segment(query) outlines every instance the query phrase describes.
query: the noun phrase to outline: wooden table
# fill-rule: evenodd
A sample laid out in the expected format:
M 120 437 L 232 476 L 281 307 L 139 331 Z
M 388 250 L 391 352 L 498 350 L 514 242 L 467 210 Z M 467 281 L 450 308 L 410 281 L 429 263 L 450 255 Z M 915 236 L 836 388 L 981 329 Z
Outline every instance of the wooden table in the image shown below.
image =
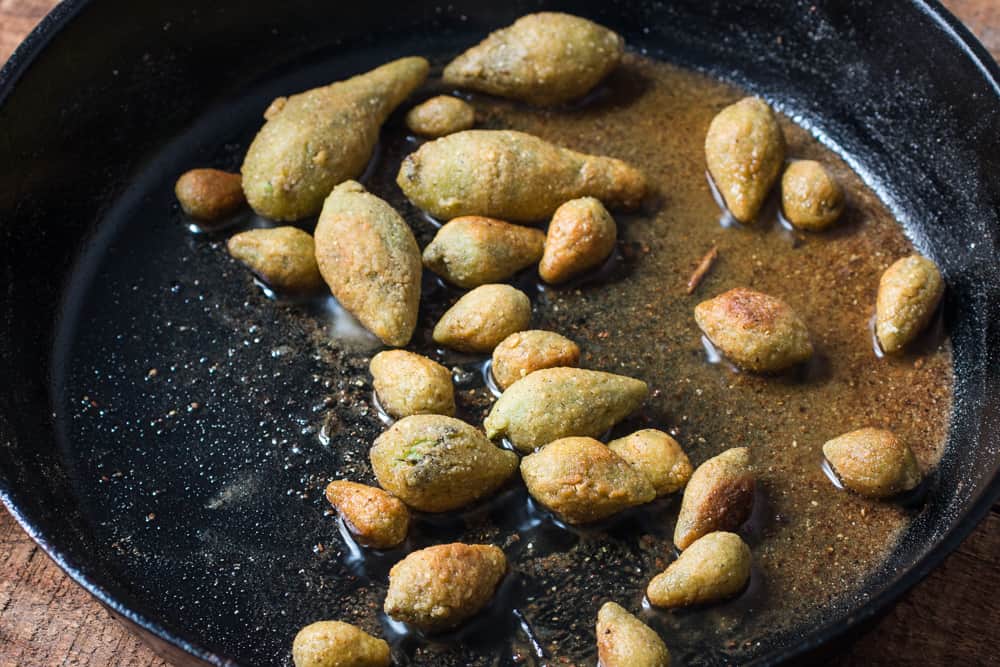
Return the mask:
M 18 527 L 7 512 L 0 508 L 0 667 L 43 667 L 61 665 L 167 666 L 151 650 L 117 623 L 97 602 L 62 573 Z M 912 591 L 870 634 L 860 640 L 838 664 L 846 666 L 879 665 L 959 665 L 1000 664 L 1000 656 L 994 643 L 1000 619 L 1000 513 L 995 509 L 968 540 L 926 581 Z M 55 3 L 51 0 L 0 0 L 0 62 L 4 62 L 14 48 Z M 970 27 L 1000 60 L 1000 0 L 947 0 L 943 2 Z

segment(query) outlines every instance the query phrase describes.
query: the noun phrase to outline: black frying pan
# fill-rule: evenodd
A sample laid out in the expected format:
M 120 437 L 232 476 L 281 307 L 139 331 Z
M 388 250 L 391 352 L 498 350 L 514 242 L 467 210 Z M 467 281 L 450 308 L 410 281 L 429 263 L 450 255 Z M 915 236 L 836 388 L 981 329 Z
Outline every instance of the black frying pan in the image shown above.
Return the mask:
M 828 610 L 822 623 L 755 638 L 747 646 L 683 646 L 679 656 L 687 663 L 799 659 L 871 619 L 929 572 L 968 534 L 1000 494 L 997 449 L 1000 444 L 998 249 L 1000 198 L 1000 72 L 983 48 L 935 2 L 868 0 L 615 2 L 363 3 L 131 2 L 70 0 L 47 17 L 0 73 L 0 265 L 4 269 L 0 338 L 0 494 L 10 511 L 60 566 L 171 659 L 181 664 L 281 664 L 296 628 L 315 617 L 360 615 L 381 601 L 364 578 L 384 576 L 384 562 L 359 573 L 308 545 L 337 542 L 317 491 L 334 465 L 349 469 L 364 449 L 296 452 L 296 441 L 315 438 L 316 417 L 330 412 L 363 444 L 375 432 L 355 390 L 335 380 L 362 373 L 347 357 L 291 355 L 275 376 L 274 349 L 306 347 L 315 331 L 285 323 L 280 306 L 220 287 L 217 249 L 181 227 L 169 189 L 177 173 L 193 165 L 237 167 L 267 101 L 278 93 L 310 87 L 410 53 L 444 57 L 522 14 L 546 6 L 590 16 L 621 32 L 633 48 L 718 75 L 766 96 L 848 159 L 902 220 L 918 247 L 942 265 L 950 288 L 946 320 L 955 350 L 955 406 L 946 453 L 931 482 L 927 503 L 886 564 L 857 595 Z M 422 664 L 493 664 L 491 635 L 519 632 L 516 618 L 499 613 L 420 658 L 414 639 L 397 645 L 397 659 Z M 593 617 L 583 592 L 566 585 L 565 645 L 589 644 Z M 327 599 L 352 593 L 357 608 L 329 609 Z M 444 538 L 457 529 L 445 520 L 427 529 Z M 150 368 L 163 368 L 172 382 L 147 382 Z M 205 509 L 211 501 L 226 509 L 222 519 Z M 213 409 L 190 405 L 206 394 Z M 524 595 L 523 580 L 503 594 Z

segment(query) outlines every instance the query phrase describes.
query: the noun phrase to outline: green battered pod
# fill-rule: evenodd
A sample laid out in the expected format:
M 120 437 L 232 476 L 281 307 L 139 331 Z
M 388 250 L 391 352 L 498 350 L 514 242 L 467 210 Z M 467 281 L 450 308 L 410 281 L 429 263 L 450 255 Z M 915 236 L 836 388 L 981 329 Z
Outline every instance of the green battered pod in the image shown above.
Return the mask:
M 401 346 L 408 344 L 416 325 L 422 268 L 419 248 L 409 226 L 389 204 L 368 192 L 356 181 L 348 181 L 336 187 L 326 200 L 315 231 L 316 260 L 323 278 L 338 301 L 368 329 L 388 345 Z
M 285 226 L 268 229 L 252 229 L 234 235 L 227 241 L 227 249 L 233 257 L 247 266 L 267 283 L 273 287 L 295 293 L 309 293 L 322 288 L 323 282 L 316 263 L 314 238 L 306 232 L 295 227 Z
M 669 651 L 658 634 L 621 606 L 613 602 L 607 602 L 599 609 L 596 630 L 599 664 L 603 667 L 670 667 L 671 660 Z
M 292 656 L 295 667 L 341 667 L 348 665 L 355 667 L 388 667 L 391 663 L 390 646 L 383 640 L 373 636 L 353 625 L 337 621 L 319 621 L 302 628 L 293 641 Z
M 672 563 L 664 571 L 653 578 L 647 586 L 647 597 L 652 605 L 663 608 L 676 608 L 715 602 L 729 598 L 739 593 L 746 585 L 750 577 L 752 556 L 749 548 L 738 535 L 728 532 L 711 532 L 695 541 Z
M 585 95 L 616 67 L 622 57 L 624 41 L 617 33 L 588 20 L 564 13 L 542 12 L 521 17 L 512 25 L 492 33 L 483 41 L 460 55 L 445 68 L 443 78 L 446 83 L 543 106 L 561 104 Z
M 557 146 L 530 134 L 514 131 L 470 130 L 449 135 L 425 144 L 403 161 L 397 177 L 397 183 L 412 203 L 440 219 L 477 215 L 518 222 L 534 222 L 550 217 L 559 206 L 572 199 L 588 196 L 601 200 L 605 205 L 633 208 L 639 205 L 648 188 L 645 176 L 636 168 L 618 159 L 584 154 Z
M 519 271 L 539 261 L 543 253 L 546 236 L 542 231 L 489 218 L 474 216 L 468 216 L 455 219 L 442 226 L 431 243 L 424 249 L 423 260 L 426 267 L 453 284 L 469 289 L 485 284 L 504 281 Z
M 649 392 L 644 381 L 610 373 L 573 368 L 550 368 L 536 371 L 511 385 L 494 405 L 484 423 L 487 436 L 493 438 L 505 435 L 518 450 L 526 453 L 559 439 L 571 436 L 598 437 L 640 407 Z
M 370 451 L 371 464 L 380 486 L 413 508 L 424 512 L 442 512 L 457 509 L 492 494 L 513 474 L 518 465 L 518 455 L 494 445 L 478 430 L 463 421 L 442 415 L 414 415 L 400 420 L 378 437 Z
M 757 98 L 748 97 L 724 109 L 712 120 L 705 141 L 706 162 L 712 177 L 730 212 L 741 224 L 754 222 L 771 188 L 779 176 L 785 157 L 785 140 L 776 115 L 765 102 Z
M 411 57 L 397 60 L 355 77 L 274 101 L 265 113 L 267 121 L 258 133 L 248 151 L 242 167 L 243 189 L 250 206 L 260 215 L 280 221 L 291 221 L 318 214 L 326 197 L 338 183 L 360 176 L 371 157 L 378 139 L 381 126 L 390 113 L 425 81 L 429 66 L 425 58 Z

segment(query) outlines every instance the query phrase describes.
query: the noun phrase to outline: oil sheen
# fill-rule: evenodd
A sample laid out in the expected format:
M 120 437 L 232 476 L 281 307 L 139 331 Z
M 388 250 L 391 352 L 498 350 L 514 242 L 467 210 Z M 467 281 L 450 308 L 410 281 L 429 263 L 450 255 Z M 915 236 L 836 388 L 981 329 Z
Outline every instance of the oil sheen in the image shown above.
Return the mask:
M 398 661 L 419 663 L 463 647 L 500 656 L 501 663 L 532 664 L 594 658 L 593 625 L 597 609 L 606 599 L 621 603 L 662 633 L 670 649 L 687 664 L 720 662 L 751 655 L 756 640 L 778 629 L 794 627 L 852 595 L 885 558 L 917 508 L 891 503 L 873 503 L 838 489 L 824 473 L 821 444 L 841 433 L 868 425 L 891 428 L 912 446 L 925 471 L 934 467 L 941 454 L 950 406 L 950 348 L 939 332 L 916 344 L 916 353 L 890 359 L 872 352 L 870 323 L 879 276 L 895 259 L 914 251 L 899 224 L 847 164 L 783 116 L 789 159 L 819 159 L 844 186 L 848 204 L 840 221 L 829 231 L 814 234 L 796 231 L 783 221 L 775 192 L 755 225 L 739 225 L 721 206 L 704 166 L 704 138 L 712 116 L 745 93 L 699 74 L 631 55 L 598 92 L 575 107 L 545 110 L 471 94 L 482 128 L 520 130 L 577 150 L 621 158 L 643 168 L 656 192 L 638 212 L 618 213 L 619 246 L 603 266 L 563 287 L 546 286 L 531 268 L 510 281 L 533 298 L 533 327 L 561 332 L 581 344 L 583 366 L 642 378 L 652 387 L 644 410 L 607 435 L 616 436 L 638 428 L 659 428 L 674 434 L 696 465 L 729 447 L 749 446 L 758 470 L 759 487 L 753 516 L 740 531 L 755 555 L 752 581 L 745 592 L 732 601 L 696 610 L 660 612 L 644 601 L 644 584 L 676 557 L 670 537 L 680 497 L 664 499 L 595 526 L 573 529 L 530 500 L 519 481 L 477 507 L 447 516 L 418 515 L 409 543 L 391 554 L 376 554 L 352 544 L 345 553 L 358 575 L 384 587 L 389 566 L 413 548 L 447 541 L 494 542 L 506 550 L 513 570 L 488 609 L 465 627 L 449 635 L 426 637 L 378 613 Z M 807 322 L 817 351 L 811 363 L 783 376 L 762 376 L 740 372 L 704 341 L 691 316 L 697 302 L 741 285 L 786 299 Z M 421 320 L 411 346 L 453 369 L 460 418 L 479 424 L 495 396 L 487 359 L 436 348 L 428 336 L 434 322 L 463 292 L 425 274 Z M 380 158 L 365 185 L 401 209 L 424 247 L 440 225 L 399 197 L 393 182 L 398 163 L 422 141 L 390 125 Z M 693 295 L 686 294 L 687 278 L 712 246 L 719 250 L 717 261 Z M 382 422 L 391 421 L 371 398 Z

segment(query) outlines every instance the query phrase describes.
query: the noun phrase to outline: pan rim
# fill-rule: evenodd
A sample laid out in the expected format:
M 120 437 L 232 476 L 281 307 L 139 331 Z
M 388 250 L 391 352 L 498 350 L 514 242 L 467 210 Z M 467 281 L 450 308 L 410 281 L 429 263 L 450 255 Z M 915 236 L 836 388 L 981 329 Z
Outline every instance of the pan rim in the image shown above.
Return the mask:
M 936 569 L 979 525 L 1000 498 L 1000 471 L 981 490 L 978 496 L 934 545 L 898 578 L 847 616 L 842 623 L 832 620 L 814 627 L 798 640 L 755 660 L 753 664 L 772 665 L 800 658 L 822 646 L 840 638 L 882 613 Z M 62 571 L 115 615 L 129 622 L 146 643 L 151 636 L 207 664 L 237 666 L 233 659 L 214 652 L 185 637 L 182 633 L 169 630 L 147 615 L 137 611 L 118 598 L 86 571 L 86 565 L 69 556 L 59 545 L 49 540 L 29 512 L 22 509 L 18 492 L 7 478 L 0 476 L 0 501 L 23 530 Z M 0 108 L 14 92 L 18 83 L 54 37 L 70 24 L 93 0 L 64 0 L 45 16 L 16 49 L 0 70 Z M 908 0 L 912 6 L 933 20 L 936 28 L 974 64 L 1000 100 L 1000 65 L 964 24 L 943 6 L 939 0 Z

